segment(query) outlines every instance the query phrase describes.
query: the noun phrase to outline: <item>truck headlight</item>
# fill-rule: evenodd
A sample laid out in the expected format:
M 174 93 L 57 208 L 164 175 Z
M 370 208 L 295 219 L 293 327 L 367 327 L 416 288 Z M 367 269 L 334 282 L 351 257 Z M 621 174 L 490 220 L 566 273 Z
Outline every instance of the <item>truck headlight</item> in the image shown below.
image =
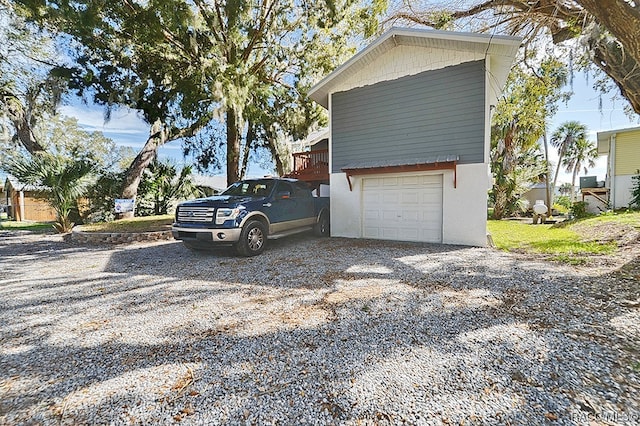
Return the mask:
M 241 211 L 245 209 L 242 205 L 238 207 L 233 209 L 225 208 L 221 208 L 217 209 L 216 216 L 216 224 L 219 225 L 223 224 L 225 221 L 230 220 L 236 219 L 241 212 Z

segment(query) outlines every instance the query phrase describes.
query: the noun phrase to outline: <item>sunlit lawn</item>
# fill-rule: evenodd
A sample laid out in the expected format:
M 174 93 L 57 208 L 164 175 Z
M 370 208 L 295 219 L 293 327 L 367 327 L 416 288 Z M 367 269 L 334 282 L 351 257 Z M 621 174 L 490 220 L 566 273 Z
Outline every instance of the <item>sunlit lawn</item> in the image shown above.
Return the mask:
M 19 221 L 2 220 L 0 223 L 0 230 L 17 230 L 40 231 L 54 231 L 53 223 L 49 222 L 41 222 Z
M 637 229 L 640 229 L 640 211 L 629 211 L 627 212 L 613 213 L 605 214 L 586 219 L 581 223 L 595 225 L 614 222 L 615 223 L 628 225 L 632 226 Z
M 81 226 L 83 231 L 94 232 L 148 232 L 166 230 L 173 221 L 174 215 L 162 215 L 158 216 L 136 217 L 132 219 L 126 219 L 109 222 L 101 222 Z
M 562 227 L 551 225 L 534 225 L 529 221 L 504 220 L 500 221 L 490 220 L 487 225 L 495 246 L 501 250 L 543 254 L 550 255 L 557 260 L 573 263 L 583 263 L 585 256 L 614 253 L 617 247 L 616 242 L 602 242 L 586 241 L 579 233 L 572 229 L 571 225 Z M 595 218 L 586 220 L 594 223 L 582 221 L 582 226 L 597 226 L 601 219 Z

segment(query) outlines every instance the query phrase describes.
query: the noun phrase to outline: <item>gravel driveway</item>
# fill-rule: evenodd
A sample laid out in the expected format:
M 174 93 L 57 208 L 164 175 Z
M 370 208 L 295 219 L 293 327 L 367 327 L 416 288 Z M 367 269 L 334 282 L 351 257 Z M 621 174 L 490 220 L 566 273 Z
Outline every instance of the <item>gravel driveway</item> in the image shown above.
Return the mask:
M 0 231 L 0 424 L 304 424 L 481 424 L 636 425 L 640 423 L 640 314 L 637 275 L 611 272 L 612 268 L 577 268 L 514 256 L 490 249 L 317 238 L 306 235 L 277 241 L 259 258 L 237 258 L 223 252 L 195 253 L 172 241 L 113 246 L 80 246 L 64 242 L 60 236 Z

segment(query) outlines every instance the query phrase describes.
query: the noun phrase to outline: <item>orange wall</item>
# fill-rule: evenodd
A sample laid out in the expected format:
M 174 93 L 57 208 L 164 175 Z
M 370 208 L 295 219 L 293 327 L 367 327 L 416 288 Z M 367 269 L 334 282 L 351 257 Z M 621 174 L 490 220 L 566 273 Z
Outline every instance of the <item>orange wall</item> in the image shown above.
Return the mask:
M 56 221 L 56 214 L 54 209 L 44 200 L 30 196 L 28 192 L 25 193 L 24 200 L 24 217 L 21 217 L 20 202 L 19 192 L 14 192 L 12 199 L 12 206 L 14 219 L 18 221 L 28 220 L 33 221 Z

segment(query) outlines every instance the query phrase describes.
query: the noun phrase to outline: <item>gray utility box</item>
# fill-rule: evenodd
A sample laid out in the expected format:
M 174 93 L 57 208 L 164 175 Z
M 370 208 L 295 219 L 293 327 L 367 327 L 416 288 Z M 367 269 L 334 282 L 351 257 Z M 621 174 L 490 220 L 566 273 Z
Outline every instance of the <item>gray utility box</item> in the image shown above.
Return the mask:
M 597 176 L 583 176 L 585 177 L 580 177 L 580 189 L 587 188 L 597 188 Z

